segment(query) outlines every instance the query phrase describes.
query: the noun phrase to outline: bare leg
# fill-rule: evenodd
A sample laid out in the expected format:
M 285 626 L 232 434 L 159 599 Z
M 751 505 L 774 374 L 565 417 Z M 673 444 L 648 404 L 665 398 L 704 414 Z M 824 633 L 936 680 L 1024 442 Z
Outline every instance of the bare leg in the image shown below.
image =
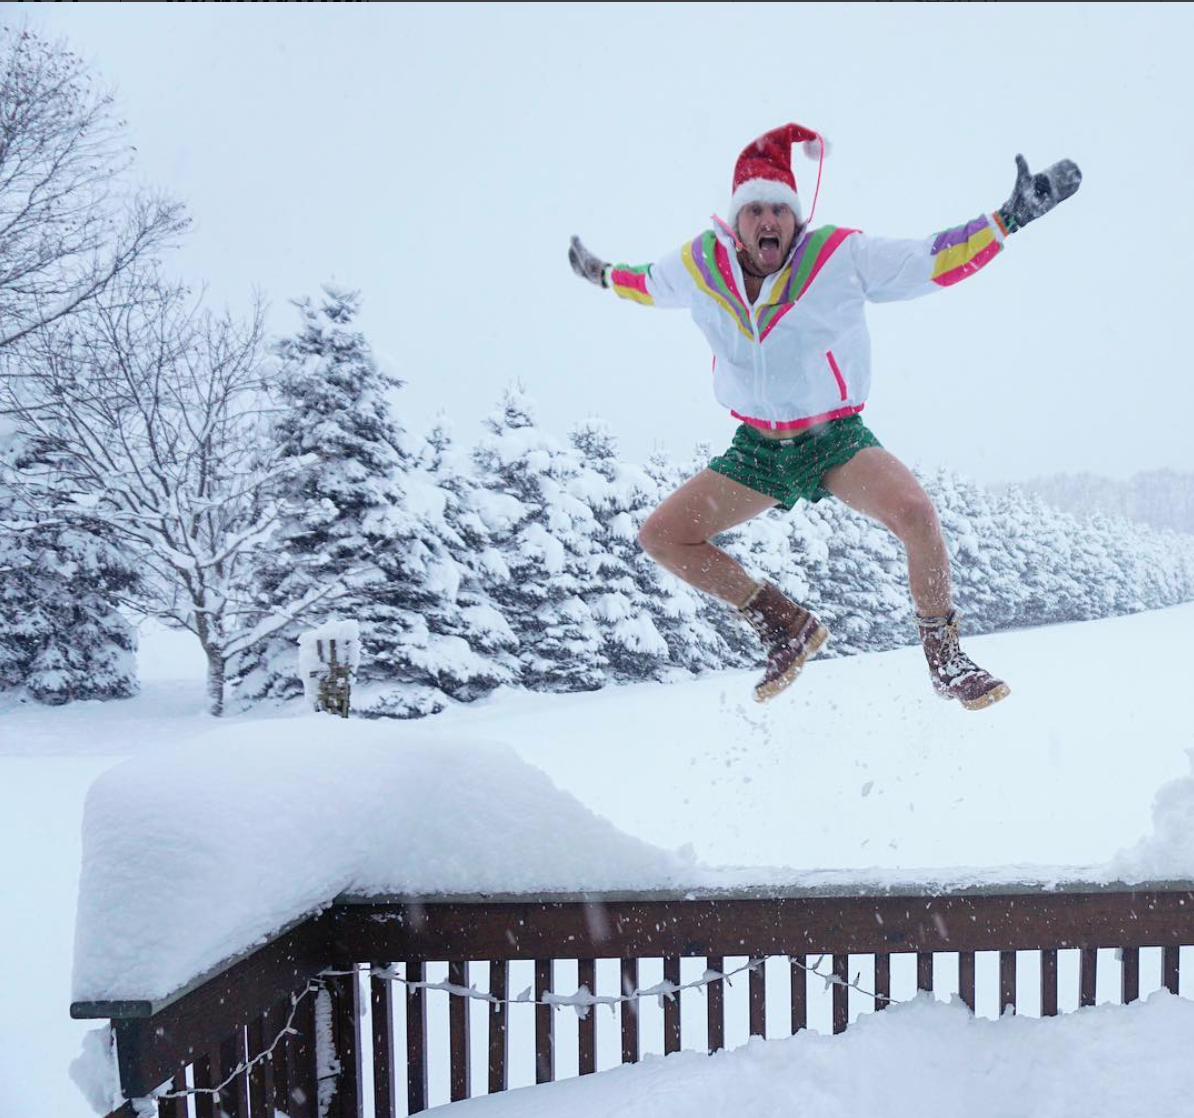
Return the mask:
M 906 548 L 911 593 L 919 614 L 926 616 L 943 616 L 952 610 L 949 559 L 935 507 L 912 473 L 898 459 L 882 448 L 870 447 L 861 451 L 846 463 L 827 472 L 822 479 L 822 485 L 849 506 L 879 521 L 899 538 Z
M 703 470 L 667 497 L 647 518 L 639 532 L 639 542 L 652 558 L 692 586 L 736 606 L 741 606 L 758 585 L 733 558 L 707 541 L 713 536 L 750 519 L 779 503 L 775 499 L 755 491 L 712 470 Z

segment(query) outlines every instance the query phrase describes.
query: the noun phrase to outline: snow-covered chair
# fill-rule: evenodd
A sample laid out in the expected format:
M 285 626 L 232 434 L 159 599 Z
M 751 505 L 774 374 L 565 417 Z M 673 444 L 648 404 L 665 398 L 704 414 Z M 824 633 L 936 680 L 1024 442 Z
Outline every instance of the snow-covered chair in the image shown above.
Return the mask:
M 313 710 L 337 714 L 344 718 L 349 716 L 352 674 L 359 668 L 360 656 L 359 625 L 354 621 L 332 620 L 315 629 L 302 633 L 299 638 L 300 654 L 300 673 L 306 698 Z

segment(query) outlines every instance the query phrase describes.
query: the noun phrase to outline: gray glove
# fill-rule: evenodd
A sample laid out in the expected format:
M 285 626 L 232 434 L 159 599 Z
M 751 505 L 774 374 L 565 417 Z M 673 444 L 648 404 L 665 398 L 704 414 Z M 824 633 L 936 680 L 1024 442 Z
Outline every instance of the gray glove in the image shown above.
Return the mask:
M 609 286 L 605 277 L 609 264 L 599 259 L 586 249 L 578 237 L 573 236 L 571 240 L 568 258 L 573 271 L 582 278 L 603 288 Z
M 1046 213 L 1077 191 L 1082 178 L 1079 168 L 1071 160 L 1063 160 L 1034 175 L 1029 172 L 1027 162 L 1019 153 L 1016 157 L 1017 177 L 1012 195 L 998 213 L 1009 233 L 1013 232 Z

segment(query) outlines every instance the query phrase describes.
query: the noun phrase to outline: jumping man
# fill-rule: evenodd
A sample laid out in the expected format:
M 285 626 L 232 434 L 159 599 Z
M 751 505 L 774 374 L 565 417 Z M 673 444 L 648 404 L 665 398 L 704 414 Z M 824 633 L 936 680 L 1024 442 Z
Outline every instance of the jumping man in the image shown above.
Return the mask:
M 791 165 L 792 145 L 803 141 L 807 155 L 824 159 L 825 143 L 817 131 L 788 123 L 751 142 L 736 161 L 728 217 L 656 263 L 639 267 L 608 264 L 573 237 L 569 257 L 573 270 L 584 279 L 642 305 L 688 309 L 714 351 L 714 396 L 740 423 L 729 448 L 662 502 L 643 523 L 638 539 L 649 555 L 685 581 L 735 607 L 760 636 L 766 653 L 766 671 L 754 693 L 763 702 L 786 688 L 830 635 L 818 619 L 771 584 L 755 579 L 709 539 L 778 505 L 788 511 L 802 498 L 814 502 L 832 496 L 884 524 L 906 549 L 911 594 L 933 686 L 938 694 L 973 711 L 1008 696 L 1009 686 L 972 662 L 961 650 L 951 591 L 949 557 L 934 506 L 909 469 L 881 445 L 861 419 L 870 386 L 870 346 L 864 304 L 917 297 L 954 284 L 976 273 L 1002 251 L 1008 237 L 1076 192 L 1082 177 L 1075 163 L 1064 160 L 1033 176 L 1019 154 L 1014 192 L 1003 208 L 922 240 L 880 239 L 846 228 L 805 223 Z

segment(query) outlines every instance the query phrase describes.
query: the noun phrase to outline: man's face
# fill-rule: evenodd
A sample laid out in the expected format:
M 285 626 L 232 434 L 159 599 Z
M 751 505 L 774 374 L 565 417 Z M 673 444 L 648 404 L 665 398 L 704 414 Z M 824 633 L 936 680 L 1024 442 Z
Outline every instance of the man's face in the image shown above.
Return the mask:
M 743 205 L 737 216 L 737 232 L 752 270 L 761 275 L 770 275 L 780 269 L 792 245 L 797 229 L 796 217 L 791 207 L 783 203 L 756 202 Z

